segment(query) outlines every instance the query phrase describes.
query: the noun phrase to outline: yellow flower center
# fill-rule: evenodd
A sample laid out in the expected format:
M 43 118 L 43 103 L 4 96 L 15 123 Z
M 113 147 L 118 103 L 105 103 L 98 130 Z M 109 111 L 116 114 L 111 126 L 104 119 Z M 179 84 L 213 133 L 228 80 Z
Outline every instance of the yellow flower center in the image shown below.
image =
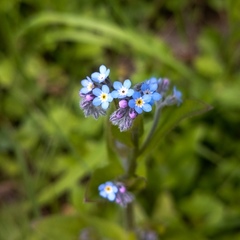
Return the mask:
M 110 186 L 106 186 L 105 189 L 105 191 L 109 193 L 112 192 L 112 187 Z
M 101 101 L 103 102 L 107 101 L 108 96 L 107 95 L 106 93 L 102 93 L 100 96 Z
M 141 98 L 139 98 L 135 100 L 135 105 L 141 108 L 144 104 L 144 100 Z

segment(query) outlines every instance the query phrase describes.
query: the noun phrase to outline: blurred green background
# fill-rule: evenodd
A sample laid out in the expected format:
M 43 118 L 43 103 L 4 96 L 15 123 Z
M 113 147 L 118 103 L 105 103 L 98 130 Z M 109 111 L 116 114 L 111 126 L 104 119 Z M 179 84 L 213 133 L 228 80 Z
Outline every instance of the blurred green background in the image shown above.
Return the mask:
M 196 98 L 213 106 L 213 110 L 183 121 L 163 139 L 159 139 L 159 143 L 149 157 L 140 162 L 138 171 L 147 181 L 146 188 L 137 193 L 135 209 L 137 226 L 142 229 L 153 230 L 162 239 L 200 239 L 240 239 L 240 129 L 239 125 L 240 117 L 240 0 L 157 0 L 153 1 L 143 0 L 57 0 L 1 0 L 0 5 L 0 199 L 0 240 L 38 239 L 136 239 L 133 234 L 125 232 L 122 222 L 122 212 L 117 205 L 106 203 L 84 203 L 85 192 L 89 178 L 94 171 L 106 165 L 108 161 L 105 137 L 105 117 L 98 120 L 84 117 L 79 107 L 79 97 L 80 81 L 94 72 L 102 63 L 112 70 L 110 76 L 113 80 L 130 78 L 135 84 L 153 76 L 160 77 L 168 77 L 183 93 L 183 98 Z

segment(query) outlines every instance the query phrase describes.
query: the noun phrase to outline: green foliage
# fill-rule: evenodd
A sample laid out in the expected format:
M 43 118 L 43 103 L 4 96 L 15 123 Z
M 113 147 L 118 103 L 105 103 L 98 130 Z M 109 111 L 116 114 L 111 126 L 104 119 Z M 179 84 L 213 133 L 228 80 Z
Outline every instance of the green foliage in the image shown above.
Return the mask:
M 97 186 L 107 180 L 123 180 L 135 195 L 135 222 L 138 227 L 155 231 L 161 239 L 240 239 L 238 230 L 240 226 L 239 187 L 240 183 L 239 116 L 240 63 L 239 32 L 240 15 L 239 1 L 223 1 L 217 0 L 194 2 L 187 0 L 151 1 L 93 1 L 77 0 L 46 1 L 1 0 L 0 5 L 0 151 L 0 239 L 77 239 L 84 234 L 93 239 L 137 239 L 134 233 L 125 230 L 124 215 L 117 205 L 103 201 L 98 195 Z M 164 108 L 151 140 L 146 138 L 154 117 L 151 113 L 138 118 L 132 130 L 121 134 L 116 126 L 111 126 L 106 116 L 96 120 L 84 117 L 79 107 L 79 81 L 97 69 L 102 63 L 110 68 L 112 80 L 130 78 L 135 84 L 153 76 L 168 77 L 183 93 L 183 103 L 180 107 Z M 128 178 L 122 173 L 132 163 L 124 161 L 138 156 L 135 176 Z M 214 110 L 207 112 L 212 105 Z

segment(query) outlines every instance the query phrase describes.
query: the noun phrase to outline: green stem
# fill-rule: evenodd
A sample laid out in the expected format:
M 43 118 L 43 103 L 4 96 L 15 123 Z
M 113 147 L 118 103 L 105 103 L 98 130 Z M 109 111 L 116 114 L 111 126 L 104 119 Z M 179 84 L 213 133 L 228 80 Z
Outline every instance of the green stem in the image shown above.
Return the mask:
M 39 217 L 40 214 L 36 198 L 34 192 L 34 188 L 32 182 L 31 176 L 28 169 L 27 164 L 22 152 L 19 147 L 16 144 L 14 145 L 15 149 L 16 157 L 18 161 L 22 171 L 24 184 L 28 197 L 29 200 L 32 206 L 33 213 L 35 218 Z
M 125 210 L 126 218 L 126 226 L 127 230 L 132 231 L 130 230 L 134 230 L 134 214 L 133 203 L 129 203 L 131 204 L 128 204 Z
M 137 159 L 139 155 L 139 129 L 137 128 L 133 128 L 132 131 L 132 138 L 134 145 L 134 147 L 130 155 L 129 154 L 128 165 L 126 172 L 126 176 L 128 180 L 129 179 L 135 175 L 135 173 L 137 165 Z M 134 230 L 134 218 L 133 203 L 129 203 L 131 204 L 128 204 L 125 210 L 126 226 L 127 230 Z
M 159 120 L 159 118 L 161 113 L 160 109 L 161 111 L 161 108 L 157 108 L 155 113 L 153 123 L 151 129 L 148 134 L 148 135 L 143 144 L 140 150 L 139 149 L 139 154 L 142 154 L 145 150 L 147 146 L 155 131 L 157 127 Z

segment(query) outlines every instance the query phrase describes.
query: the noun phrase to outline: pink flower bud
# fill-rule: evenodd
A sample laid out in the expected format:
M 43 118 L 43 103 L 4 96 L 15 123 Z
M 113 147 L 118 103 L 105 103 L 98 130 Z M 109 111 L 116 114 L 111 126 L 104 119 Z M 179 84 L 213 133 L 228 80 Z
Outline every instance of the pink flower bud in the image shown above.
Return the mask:
M 89 101 L 90 101 L 95 97 L 93 95 L 89 94 L 86 95 L 86 100 Z
M 128 101 L 124 99 L 120 101 L 119 102 L 119 107 L 122 108 L 126 108 L 128 105 Z
M 137 113 L 133 110 L 135 109 L 131 109 L 129 112 L 129 116 L 132 120 L 133 119 L 137 117 Z

